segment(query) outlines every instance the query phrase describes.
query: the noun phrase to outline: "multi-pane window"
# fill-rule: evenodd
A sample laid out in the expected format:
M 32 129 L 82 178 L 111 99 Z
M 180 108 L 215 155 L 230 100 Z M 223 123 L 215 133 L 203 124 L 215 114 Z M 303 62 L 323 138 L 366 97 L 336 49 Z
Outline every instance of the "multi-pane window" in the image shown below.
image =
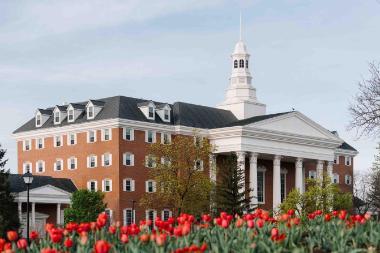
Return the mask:
M 281 173 L 280 181 L 281 187 L 281 202 L 283 202 L 285 200 L 286 196 L 286 173 Z
M 239 62 L 239 68 L 244 68 L 244 61 L 242 58 Z
M 258 171 L 257 174 L 257 197 L 258 203 L 264 203 L 264 193 L 265 177 L 264 179 L 265 172 L 263 171 Z
M 30 172 L 32 172 L 32 164 L 29 162 L 25 162 L 23 165 L 23 173 L 25 173 L 29 171 Z
M 157 215 L 156 211 L 154 210 L 147 210 L 146 213 L 146 220 L 148 220 L 152 221 L 150 227 L 152 230 L 154 226 L 154 221 Z
M 161 143 L 164 144 L 170 144 L 171 142 L 171 134 L 167 133 L 161 133 Z
M 167 209 L 164 209 L 162 212 L 162 219 L 163 221 L 167 221 L 172 215 L 171 216 L 171 211 Z
M 109 226 L 111 224 L 113 216 L 112 214 L 113 214 L 112 210 L 108 208 L 105 209 L 105 214 L 106 214 L 108 218 L 107 223 L 106 225 Z
M 24 140 L 23 144 L 24 150 L 24 151 L 28 151 L 31 150 L 31 140 Z
M 124 210 L 124 225 L 132 225 L 130 224 L 134 223 L 134 214 L 132 209 L 131 208 L 127 208 L 125 209 Z
M 43 138 L 40 138 L 36 139 L 36 148 L 39 149 L 43 149 L 44 147 L 44 139 Z
M 338 184 L 339 184 L 339 174 L 335 173 L 333 175 L 333 183 Z
M 97 156 L 93 155 L 91 155 L 87 157 L 88 167 L 91 168 L 95 168 L 97 165 Z
M 203 170 L 203 161 L 198 159 L 198 160 L 195 161 L 195 169 L 198 170 Z
M 112 155 L 109 153 L 105 153 L 104 155 L 103 153 L 102 160 L 103 166 L 108 166 L 112 165 Z
M 71 170 L 73 170 L 77 168 L 77 159 L 74 157 L 70 157 L 68 160 L 68 168 Z
M 62 136 L 55 136 L 54 139 L 54 145 L 55 147 L 59 147 L 63 146 Z
M 94 117 L 94 106 L 88 106 L 87 111 L 87 118 L 89 119 L 93 119 Z
M 134 155 L 130 153 L 124 153 L 123 156 L 123 164 L 126 166 L 134 166 Z
M 246 60 L 246 66 L 244 67 L 248 68 L 248 60 Z
M 68 110 L 68 120 L 69 122 L 73 122 L 74 120 L 74 111 L 75 110 L 72 109 Z
M 347 166 L 351 166 L 352 162 L 352 157 L 348 156 L 345 156 L 345 165 Z
M 88 182 L 87 185 L 88 190 L 93 192 L 97 191 L 97 181 L 93 180 L 92 180 Z
M 339 164 L 339 155 L 336 155 L 334 158 L 334 164 Z
M 145 157 L 145 161 L 146 167 L 151 168 L 152 168 L 156 167 L 156 163 L 155 159 L 156 160 L 154 156 L 150 155 L 149 155 Z
M 96 140 L 96 130 L 92 130 L 88 131 L 87 135 L 88 137 L 88 143 L 94 143 Z
M 165 121 L 169 121 L 170 119 L 170 111 L 167 109 L 165 109 L 164 112 L 164 119 Z
M 45 171 L 45 162 L 40 160 L 41 161 L 37 161 L 36 166 L 36 171 L 39 173 L 41 173 Z
M 238 68 L 238 60 L 234 60 L 234 68 Z
M 123 137 L 125 140 L 132 141 L 134 140 L 134 130 L 131 128 L 124 128 L 123 131 L 124 135 L 123 133 Z
M 69 133 L 68 136 L 68 141 L 67 139 L 68 145 L 75 145 L 76 143 L 76 134 L 74 133 Z
M 39 114 L 37 115 L 36 116 L 36 125 L 37 127 L 41 126 L 42 121 L 41 120 L 41 115 Z
M 345 175 L 345 184 L 350 185 L 352 184 L 352 177 L 349 175 Z
M 111 129 L 102 129 L 102 141 L 107 141 L 111 140 Z
M 154 107 L 153 106 L 149 106 L 148 113 L 148 118 L 154 118 Z
M 103 192 L 111 192 L 112 190 L 112 180 L 110 179 L 104 179 L 103 182 Z
M 317 175 L 317 174 L 315 170 L 310 170 L 309 173 L 309 179 L 316 179 Z
M 124 188 L 123 186 L 124 191 L 128 192 L 132 192 L 135 191 L 135 181 L 133 179 L 127 178 L 128 179 L 124 179 Z
M 146 142 L 149 143 L 154 143 L 155 141 L 155 132 L 151 130 L 147 130 L 146 133 Z
M 54 169 L 55 171 L 59 171 L 63 170 L 63 161 L 62 159 L 58 159 L 54 164 Z
M 54 122 L 55 124 L 59 124 L 60 122 L 60 112 L 58 111 L 57 110 L 54 114 Z
M 169 157 L 161 157 L 161 164 L 165 165 L 166 166 L 170 166 L 171 162 Z
M 146 180 L 146 191 L 147 193 L 151 193 L 156 192 L 156 182 L 152 180 L 148 180 L 147 182 Z

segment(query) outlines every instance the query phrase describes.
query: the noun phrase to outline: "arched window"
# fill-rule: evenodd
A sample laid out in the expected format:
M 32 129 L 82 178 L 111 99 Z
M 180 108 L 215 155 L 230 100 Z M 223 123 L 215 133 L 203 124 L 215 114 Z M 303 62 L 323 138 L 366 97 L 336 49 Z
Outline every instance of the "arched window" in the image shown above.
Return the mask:
M 246 60 L 246 66 L 244 67 L 248 68 L 248 60 Z
M 238 68 L 238 61 L 236 60 L 234 60 L 234 68 Z
M 244 61 L 242 58 L 239 62 L 239 68 L 244 68 Z

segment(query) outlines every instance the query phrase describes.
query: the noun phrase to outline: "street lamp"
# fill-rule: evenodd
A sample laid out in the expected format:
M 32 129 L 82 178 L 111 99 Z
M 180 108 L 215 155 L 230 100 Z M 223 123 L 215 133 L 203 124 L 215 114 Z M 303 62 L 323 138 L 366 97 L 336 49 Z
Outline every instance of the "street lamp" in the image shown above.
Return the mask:
M 29 245 L 29 193 L 30 185 L 31 185 L 33 181 L 33 177 L 32 173 L 28 170 L 27 171 L 22 177 L 27 187 L 27 241 Z

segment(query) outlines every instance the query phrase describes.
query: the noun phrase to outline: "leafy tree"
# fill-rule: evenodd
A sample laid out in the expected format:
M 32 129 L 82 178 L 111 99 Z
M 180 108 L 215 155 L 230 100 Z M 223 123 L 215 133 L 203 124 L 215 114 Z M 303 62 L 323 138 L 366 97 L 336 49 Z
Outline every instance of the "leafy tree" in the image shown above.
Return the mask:
M 224 211 L 228 213 L 241 215 L 246 211 L 250 211 L 250 200 L 253 198 L 249 196 L 250 191 L 244 189 L 245 172 L 238 166 L 236 156 L 234 155 L 229 155 L 222 163 L 219 168 L 219 176 L 218 181 L 216 187 L 216 206 L 218 212 Z
M 210 194 L 212 187 L 209 176 L 205 172 L 209 166 L 209 158 L 212 152 L 212 148 L 208 141 L 194 134 L 193 138 L 188 136 L 174 136 L 172 142 L 169 144 L 156 143 L 151 145 L 149 150 L 150 154 L 155 160 L 155 168 L 151 168 L 150 177 L 155 180 L 156 186 L 156 192 L 152 193 L 146 193 L 140 201 L 140 205 L 146 208 L 152 208 L 156 209 L 169 208 L 179 213 L 184 212 L 195 214 L 200 214 L 203 212 L 208 212 L 210 208 Z
M 349 110 L 352 118 L 349 127 L 352 129 L 357 129 L 359 135 L 368 135 L 378 137 L 380 133 L 380 64 L 370 63 L 369 66 L 370 75 L 371 75 L 369 79 L 365 79 L 359 83 L 359 91 L 355 98 L 353 103 L 350 105 Z
M 19 221 L 17 205 L 15 204 L 13 194 L 12 196 L 10 191 L 9 174 L 9 170 L 5 170 L 4 168 L 7 162 L 4 158 L 7 150 L 2 149 L 0 144 L 0 237 L 5 237 L 6 231 L 11 230 L 15 230 L 17 231 L 20 226 L 20 222 Z
M 372 205 L 377 208 L 380 209 L 380 143 L 378 147 L 377 146 L 378 153 L 379 154 L 375 156 L 375 162 L 373 163 L 370 183 L 369 198 L 372 202 Z
M 286 212 L 290 209 L 294 209 L 300 215 L 310 213 L 316 210 L 321 210 L 327 212 L 334 210 L 346 209 L 347 210 L 352 208 L 352 195 L 349 193 L 342 192 L 336 184 L 332 183 L 330 178 L 324 173 L 322 180 L 313 180 L 311 179 L 307 180 L 307 190 L 302 194 L 296 189 L 292 190 L 288 195 L 284 202 L 280 205 L 280 209 Z
M 78 222 L 76 223 L 85 222 L 90 222 L 96 220 L 99 214 L 105 211 L 107 205 L 103 202 L 104 196 L 103 192 L 98 191 L 94 192 L 86 190 L 87 189 L 83 189 L 77 191 L 72 194 L 71 199 L 71 207 L 64 210 L 65 223 L 72 222 Z

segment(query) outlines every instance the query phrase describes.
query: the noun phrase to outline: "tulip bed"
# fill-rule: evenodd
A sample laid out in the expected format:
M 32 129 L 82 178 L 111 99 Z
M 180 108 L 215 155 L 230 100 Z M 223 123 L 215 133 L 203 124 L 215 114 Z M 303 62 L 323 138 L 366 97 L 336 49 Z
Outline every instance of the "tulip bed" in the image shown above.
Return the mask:
M 18 237 L 17 231 L 8 231 L 6 239 L 0 238 L 0 252 L 40 252 L 45 253 L 68 252 L 93 252 L 97 253 L 128 252 L 140 253 L 149 252 L 172 252 L 176 253 L 187 252 L 215 252 L 219 253 L 242 252 L 380 252 L 380 223 L 371 219 L 370 214 L 349 216 L 346 211 L 335 211 L 331 213 L 325 214 L 318 210 L 301 219 L 295 215 L 293 209 L 276 217 L 271 217 L 267 211 L 258 209 L 254 212 L 240 217 L 226 214 L 222 212 L 217 218 L 204 214 L 198 222 L 192 215 L 183 214 L 178 217 L 163 221 L 159 219 L 155 220 L 155 229 L 151 230 L 151 221 L 145 221 L 127 226 L 120 226 L 118 222 L 107 227 L 107 217 L 104 213 L 99 215 L 97 221 L 89 223 L 69 223 L 64 227 L 57 228 L 51 224 L 47 224 L 46 229 L 47 235 L 43 239 L 33 230 L 30 235 L 31 241 L 29 248 L 26 240 Z

